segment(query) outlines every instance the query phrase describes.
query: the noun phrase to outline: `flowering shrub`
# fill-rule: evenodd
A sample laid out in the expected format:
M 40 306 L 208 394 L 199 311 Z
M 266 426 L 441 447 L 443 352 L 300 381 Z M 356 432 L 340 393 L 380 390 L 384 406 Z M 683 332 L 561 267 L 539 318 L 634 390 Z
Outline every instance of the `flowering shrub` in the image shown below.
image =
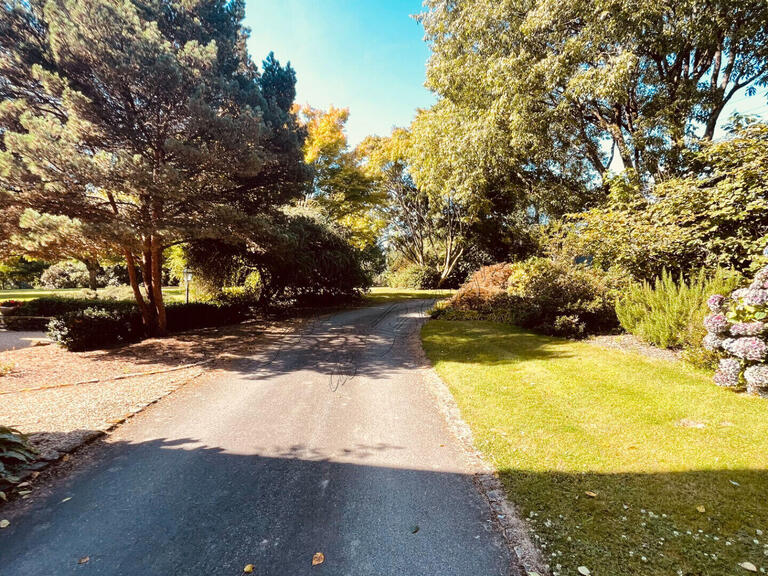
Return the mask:
M 0 307 L 17 307 L 22 305 L 22 301 L 12 300 L 8 300 L 0 302 Z
M 735 290 L 728 297 L 717 294 L 710 297 L 707 304 L 712 313 L 705 318 L 704 325 L 708 332 L 703 341 L 704 347 L 722 355 L 714 380 L 717 385 L 729 387 L 745 387 L 748 393 L 758 394 L 768 396 L 768 314 L 768 266 L 758 272 L 749 287 Z

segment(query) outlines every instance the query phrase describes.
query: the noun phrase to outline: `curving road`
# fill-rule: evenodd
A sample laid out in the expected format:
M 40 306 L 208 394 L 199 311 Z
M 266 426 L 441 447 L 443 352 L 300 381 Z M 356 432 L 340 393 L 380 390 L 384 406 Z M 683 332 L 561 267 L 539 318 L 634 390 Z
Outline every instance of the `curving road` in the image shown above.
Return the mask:
M 418 346 L 418 333 L 428 301 L 413 301 L 340 312 L 308 323 L 301 331 L 273 336 L 254 344 L 253 355 L 234 360 L 224 373 L 189 385 L 129 421 L 64 478 L 52 482 L 46 496 L 35 501 L 0 534 L 0 576 L 23 576 L 79 574 L 112 576 L 237 575 L 250 563 L 258 575 L 443 576 L 509 575 L 511 570 L 506 548 L 491 526 L 488 507 L 475 489 L 463 455 L 424 384 L 425 368 Z M 314 553 L 323 552 L 325 563 L 312 567 Z

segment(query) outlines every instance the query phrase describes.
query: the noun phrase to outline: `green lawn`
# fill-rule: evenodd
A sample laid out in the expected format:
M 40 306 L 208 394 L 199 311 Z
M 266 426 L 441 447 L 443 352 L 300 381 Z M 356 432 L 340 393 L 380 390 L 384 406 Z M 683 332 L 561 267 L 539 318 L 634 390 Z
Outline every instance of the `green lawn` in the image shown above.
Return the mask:
M 52 290 L 38 289 L 23 289 L 21 290 L 0 290 L 0 301 L 9 300 L 27 301 L 43 297 L 56 296 L 83 297 L 84 289 L 56 289 Z M 182 301 L 185 297 L 185 291 L 184 287 L 164 287 L 163 292 L 168 301 Z
M 384 303 L 410 299 L 420 299 L 443 298 L 448 297 L 455 293 L 455 290 L 423 290 L 400 288 L 378 287 L 373 287 L 365 296 L 366 302 L 374 304 Z
M 455 397 L 474 434 L 477 445 L 495 465 L 511 497 L 532 524 L 536 540 L 557 574 L 576 575 L 578 566 L 587 566 L 593 576 L 641 575 L 727 575 L 750 574 L 737 564 L 750 561 L 761 573 L 768 568 L 768 401 L 715 387 L 709 374 L 674 363 L 583 343 L 539 336 L 495 323 L 432 321 L 425 325 L 422 335 L 426 352 Z

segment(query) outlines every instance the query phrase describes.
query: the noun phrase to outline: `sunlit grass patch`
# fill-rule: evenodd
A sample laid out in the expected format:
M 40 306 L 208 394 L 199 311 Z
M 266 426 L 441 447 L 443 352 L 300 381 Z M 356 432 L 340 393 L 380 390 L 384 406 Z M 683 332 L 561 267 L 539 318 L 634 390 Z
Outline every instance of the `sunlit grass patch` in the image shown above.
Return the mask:
M 425 349 L 453 393 L 474 434 L 477 445 L 495 465 L 511 497 L 527 517 L 545 556 L 558 574 L 577 574 L 577 566 L 587 566 L 593 575 L 650 574 L 722 575 L 749 574 L 737 565 L 745 561 L 768 570 L 768 401 L 741 395 L 714 386 L 710 374 L 675 363 L 580 342 L 543 337 L 491 322 L 429 322 L 422 331 Z
M 0 301 L 8 300 L 27 301 L 45 297 L 84 297 L 87 292 L 85 289 L 77 288 L 72 289 L 30 289 L 8 290 L 0 290 Z M 163 293 L 168 301 L 183 301 L 185 297 L 185 287 L 163 287 Z M 101 289 L 96 292 L 99 294 L 107 289 Z
M 455 290 L 446 289 L 434 290 L 423 290 L 402 288 L 374 287 L 365 295 L 365 301 L 369 303 L 384 303 L 410 299 L 430 299 L 445 298 L 450 296 L 455 293 Z

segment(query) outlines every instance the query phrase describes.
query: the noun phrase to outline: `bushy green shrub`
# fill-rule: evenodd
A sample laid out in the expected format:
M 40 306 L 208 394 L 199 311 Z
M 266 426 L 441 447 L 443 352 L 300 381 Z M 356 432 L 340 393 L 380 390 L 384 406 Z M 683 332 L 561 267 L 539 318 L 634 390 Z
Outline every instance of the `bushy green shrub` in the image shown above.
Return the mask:
M 135 303 L 127 301 L 97 300 L 88 298 L 46 297 L 25 302 L 15 310 L 5 314 L 4 320 L 7 328 L 13 330 L 45 330 L 50 318 L 60 316 L 94 307 L 111 311 L 131 311 L 135 309 Z
M 427 289 L 432 289 L 437 287 L 439 280 L 439 274 L 433 268 L 416 264 L 408 264 L 398 269 L 391 271 L 387 274 L 387 286 L 394 288 Z
M 689 280 L 682 278 L 675 279 L 672 273 L 665 271 L 651 283 L 646 281 L 631 284 L 616 304 L 616 313 L 624 330 L 651 344 L 665 348 L 686 349 L 686 355 L 697 364 L 708 364 L 711 356 L 702 348 L 701 341 L 706 332 L 702 322 L 708 312 L 707 299 L 713 293 L 729 293 L 743 281 L 738 273 L 717 268 L 714 272 L 703 269 Z
M 307 216 L 272 215 L 270 224 L 251 236 L 234 236 L 224 239 L 197 241 L 186 245 L 186 257 L 200 283 L 219 291 L 226 286 L 243 286 L 254 273 L 259 273 L 259 296 L 263 304 L 293 302 L 304 303 L 310 300 L 327 301 L 356 295 L 370 286 L 372 277 L 363 265 L 363 252 L 351 245 L 335 228 Z
M 248 307 L 242 303 L 195 302 L 187 304 L 181 303 L 173 303 L 166 306 L 168 331 L 175 332 L 194 329 L 227 325 L 240 323 L 246 318 Z
M 48 335 L 52 340 L 61 344 L 71 351 L 83 351 L 103 348 L 140 340 L 144 333 L 140 315 L 137 310 L 129 311 L 108 310 L 97 308 L 85 308 L 87 309 L 72 312 L 53 318 L 48 325 Z
M 15 429 L 7 426 L 0 426 L 0 482 L 13 484 L 19 481 L 17 476 L 24 467 L 34 461 L 35 457 L 35 451 L 29 444 L 25 436 Z
M 48 325 L 48 334 L 51 339 L 61 344 L 71 351 L 82 351 L 105 348 L 140 340 L 146 336 L 140 315 L 132 303 L 107 301 L 96 304 L 92 302 L 90 307 L 64 313 L 53 318 Z M 239 323 L 246 317 L 248 309 L 243 303 L 196 302 L 188 304 L 180 303 L 169 304 L 166 308 L 168 331 L 173 332 Z M 102 303 L 110 307 L 105 308 Z
M 479 270 L 464 285 L 444 309 L 435 313 L 447 319 L 484 319 L 514 324 L 548 334 L 572 337 L 580 337 L 588 334 L 610 331 L 618 325 L 614 309 L 614 301 L 620 288 L 626 284 L 626 279 L 621 275 L 563 261 L 544 258 L 531 258 L 523 262 L 496 265 Z

